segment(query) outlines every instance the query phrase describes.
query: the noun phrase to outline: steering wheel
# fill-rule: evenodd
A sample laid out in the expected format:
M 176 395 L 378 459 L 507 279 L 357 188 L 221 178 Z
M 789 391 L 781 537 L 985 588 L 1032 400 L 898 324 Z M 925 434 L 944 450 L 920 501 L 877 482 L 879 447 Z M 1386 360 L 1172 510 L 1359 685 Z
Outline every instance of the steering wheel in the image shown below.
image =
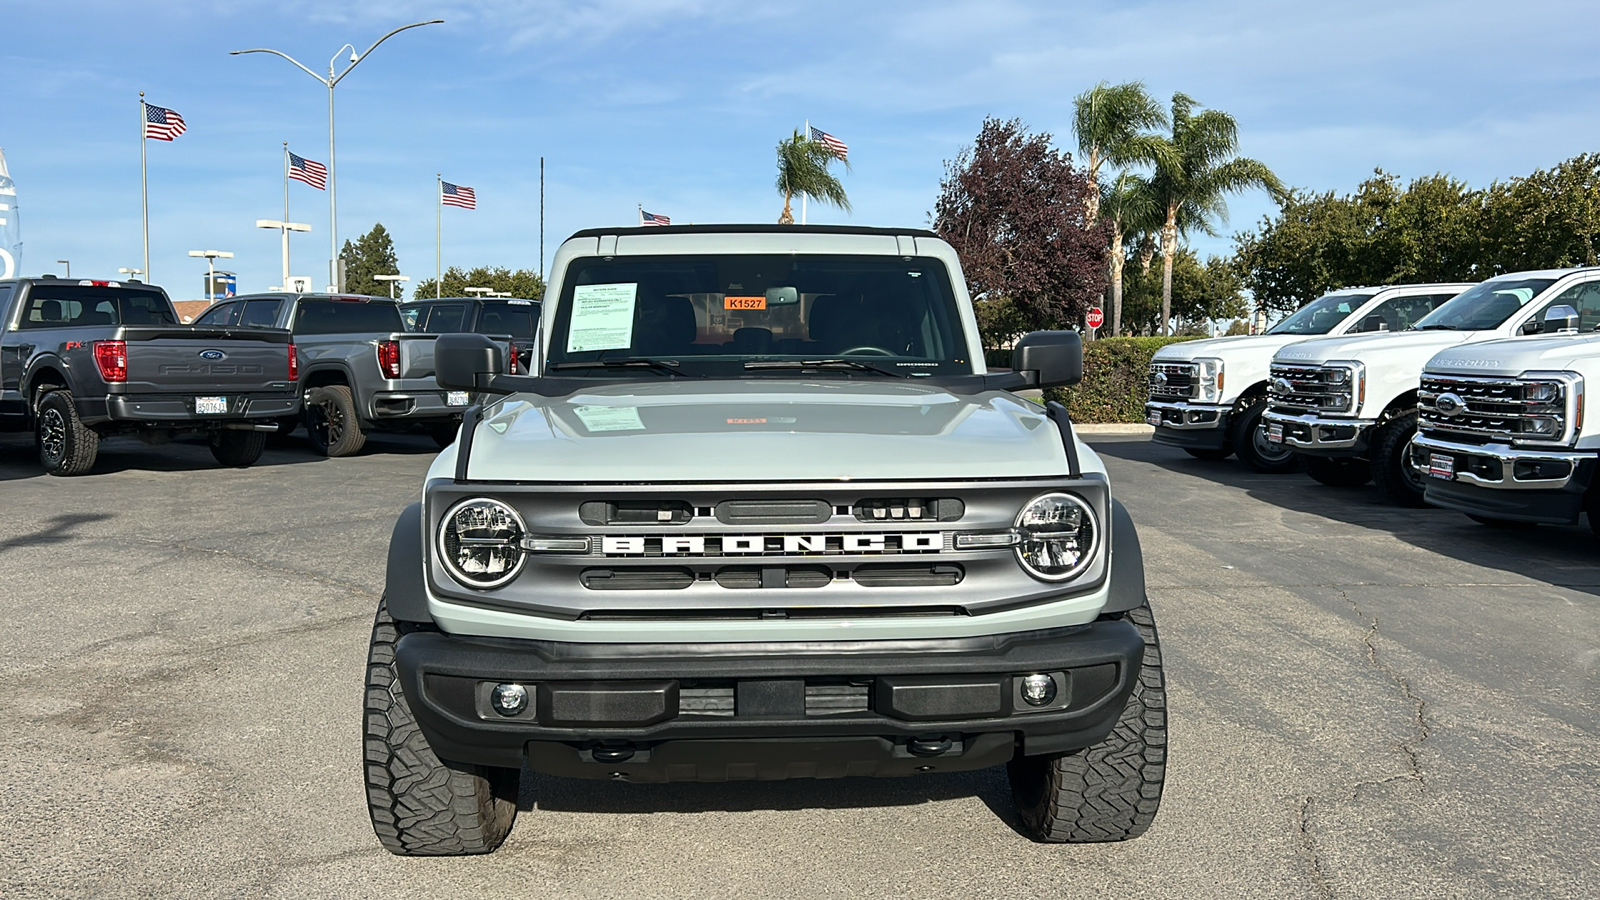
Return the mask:
M 838 352 L 838 356 L 863 355 L 892 357 L 897 355 L 891 351 L 880 347 L 868 345 L 863 345 L 846 349 Z

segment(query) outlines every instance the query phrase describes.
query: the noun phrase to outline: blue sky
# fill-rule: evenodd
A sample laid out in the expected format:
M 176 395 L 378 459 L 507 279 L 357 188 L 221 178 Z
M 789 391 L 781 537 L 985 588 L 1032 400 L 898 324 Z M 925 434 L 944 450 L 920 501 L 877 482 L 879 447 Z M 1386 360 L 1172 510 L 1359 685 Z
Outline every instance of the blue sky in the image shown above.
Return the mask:
M 637 204 L 680 222 L 775 221 L 782 205 L 773 188 L 775 144 L 806 119 L 849 142 L 853 169 L 843 175 L 855 212 L 811 208 L 811 222 L 925 226 L 945 162 L 972 141 L 984 116 L 1018 117 L 1070 149 L 1071 98 L 1097 81 L 1142 80 L 1160 98 L 1179 90 L 1239 118 L 1243 153 L 1266 162 L 1291 186 L 1349 191 L 1377 165 L 1408 178 L 1443 170 L 1481 186 L 1600 148 L 1599 81 L 1590 3 L 1506 2 L 1284 4 L 1280 2 L 859 2 L 765 3 L 712 0 L 391 0 L 383 3 L 281 2 L 0 2 L 0 140 L 19 190 L 26 274 L 61 270 L 54 260 L 71 258 L 74 276 L 100 276 L 140 264 L 138 94 L 183 113 L 190 130 L 173 144 L 149 142 L 152 275 L 178 299 L 199 296 L 205 262 L 186 257 L 188 249 L 231 249 L 243 291 L 278 284 L 279 238 L 253 221 L 282 215 L 281 141 L 313 160 L 327 162 L 327 91 L 283 60 L 264 55 L 229 57 L 228 49 L 272 46 L 320 70 L 345 41 L 364 48 L 389 28 L 424 18 L 446 21 L 391 38 L 337 88 L 340 241 L 381 222 L 394 233 L 402 270 L 417 280 L 435 271 L 435 173 L 478 190 L 478 210 L 444 210 L 444 264 L 539 268 L 539 156 L 546 157 L 546 258 L 565 235 L 585 226 L 635 224 Z M 327 194 L 291 184 L 291 217 L 315 229 L 294 239 L 294 272 L 324 281 L 328 248 Z M 1228 235 L 1274 209 L 1262 194 L 1234 197 Z M 1227 238 L 1195 241 L 1201 252 L 1228 252 Z

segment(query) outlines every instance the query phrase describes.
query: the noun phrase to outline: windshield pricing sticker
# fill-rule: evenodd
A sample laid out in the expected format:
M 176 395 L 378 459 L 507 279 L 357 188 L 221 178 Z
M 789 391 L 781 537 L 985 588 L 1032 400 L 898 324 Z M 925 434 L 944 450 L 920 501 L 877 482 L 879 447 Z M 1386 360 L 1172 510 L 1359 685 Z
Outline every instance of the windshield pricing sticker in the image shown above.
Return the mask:
M 767 310 L 767 298 L 763 296 L 725 296 L 724 301 L 724 310 Z
M 584 406 L 577 406 L 572 409 L 590 432 L 644 430 L 637 407 Z
M 638 283 L 620 283 L 616 284 L 580 285 L 575 287 L 566 352 L 580 352 L 627 348 L 631 346 Z

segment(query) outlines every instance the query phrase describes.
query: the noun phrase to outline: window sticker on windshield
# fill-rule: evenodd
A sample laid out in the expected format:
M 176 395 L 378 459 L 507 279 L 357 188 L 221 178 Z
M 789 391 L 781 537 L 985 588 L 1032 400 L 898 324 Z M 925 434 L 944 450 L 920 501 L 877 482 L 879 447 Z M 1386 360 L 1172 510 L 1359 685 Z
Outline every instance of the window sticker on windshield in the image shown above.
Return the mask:
M 645 428 L 636 407 L 584 406 L 577 406 L 572 409 L 590 432 L 641 430 Z
M 763 296 L 725 296 L 724 301 L 724 310 L 765 310 L 767 306 L 767 298 Z
M 637 283 L 575 285 L 567 348 L 567 352 L 580 352 L 627 348 L 631 346 L 637 289 Z

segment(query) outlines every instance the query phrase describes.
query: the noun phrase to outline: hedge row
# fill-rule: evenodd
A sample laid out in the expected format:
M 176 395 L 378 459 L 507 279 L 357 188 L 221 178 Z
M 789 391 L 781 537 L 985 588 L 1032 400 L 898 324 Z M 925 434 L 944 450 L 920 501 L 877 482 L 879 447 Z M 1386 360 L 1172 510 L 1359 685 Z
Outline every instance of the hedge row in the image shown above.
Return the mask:
M 1196 337 L 1123 337 L 1099 339 L 1084 344 L 1084 379 L 1075 387 L 1047 390 L 1046 399 L 1062 402 L 1067 408 L 1073 421 L 1083 423 L 1140 423 L 1144 421 L 1143 406 L 1147 397 L 1148 369 L 1153 354 L 1161 347 L 1171 343 L 1196 339 Z

